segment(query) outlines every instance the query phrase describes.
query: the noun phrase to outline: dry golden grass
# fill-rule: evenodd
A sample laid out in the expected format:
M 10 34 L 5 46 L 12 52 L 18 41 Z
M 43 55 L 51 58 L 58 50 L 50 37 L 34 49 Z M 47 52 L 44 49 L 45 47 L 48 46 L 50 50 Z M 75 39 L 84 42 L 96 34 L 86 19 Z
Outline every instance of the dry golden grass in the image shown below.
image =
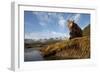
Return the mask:
M 47 47 L 43 47 L 40 51 L 41 51 L 45 59 L 46 58 L 47 58 L 51 60 L 54 59 L 79 59 L 90 58 L 90 38 L 86 36 L 84 37 L 77 38 L 70 40 L 64 40 L 60 42 L 58 42 L 54 44 L 48 45 Z

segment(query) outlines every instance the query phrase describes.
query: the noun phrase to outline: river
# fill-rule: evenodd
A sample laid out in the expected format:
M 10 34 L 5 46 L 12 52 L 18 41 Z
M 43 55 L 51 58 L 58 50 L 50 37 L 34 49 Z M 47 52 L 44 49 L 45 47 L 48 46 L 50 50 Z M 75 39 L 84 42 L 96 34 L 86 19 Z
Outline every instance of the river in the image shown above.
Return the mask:
M 25 62 L 32 61 L 39 61 L 44 60 L 42 54 L 41 56 L 41 51 L 40 53 L 39 48 L 28 48 L 24 49 L 24 60 Z

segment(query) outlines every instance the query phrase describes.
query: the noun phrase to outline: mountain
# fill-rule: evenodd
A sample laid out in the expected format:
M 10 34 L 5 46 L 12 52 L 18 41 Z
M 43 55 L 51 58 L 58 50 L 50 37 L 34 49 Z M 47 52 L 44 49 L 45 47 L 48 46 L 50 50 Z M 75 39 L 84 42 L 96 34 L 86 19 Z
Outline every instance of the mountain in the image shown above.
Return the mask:
M 83 31 L 83 36 L 90 36 L 90 24 L 84 28 Z
M 36 40 L 28 39 L 24 39 L 24 43 L 25 43 L 29 44 L 34 42 Z

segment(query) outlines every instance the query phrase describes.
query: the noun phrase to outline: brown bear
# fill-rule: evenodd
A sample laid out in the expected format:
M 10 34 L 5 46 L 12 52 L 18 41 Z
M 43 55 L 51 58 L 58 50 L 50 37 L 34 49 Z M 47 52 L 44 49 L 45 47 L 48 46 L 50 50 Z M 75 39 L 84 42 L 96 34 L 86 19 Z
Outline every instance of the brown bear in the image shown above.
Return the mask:
M 78 37 L 82 37 L 82 31 L 80 27 L 72 20 L 67 20 L 67 25 L 69 29 L 70 33 L 69 32 L 70 36 L 69 39 L 72 39 Z

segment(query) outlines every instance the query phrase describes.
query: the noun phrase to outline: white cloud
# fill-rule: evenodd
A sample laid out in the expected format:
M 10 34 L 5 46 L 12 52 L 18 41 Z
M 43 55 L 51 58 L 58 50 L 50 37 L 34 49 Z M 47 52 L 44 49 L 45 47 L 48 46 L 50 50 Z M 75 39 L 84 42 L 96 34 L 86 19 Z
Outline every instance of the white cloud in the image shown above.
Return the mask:
M 72 18 L 75 22 L 79 22 L 81 15 L 82 14 L 75 14 Z
M 41 26 L 45 26 L 47 24 L 43 22 L 39 22 L 39 23 Z
M 50 18 L 57 18 L 58 16 L 58 14 L 57 13 L 53 13 L 49 12 L 48 15 L 52 17 Z
M 60 27 L 65 27 L 65 23 L 66 21 L 63 16 L 63 15 L 59 13 L 60 14 L 56 13 L 52 13 L 48 12 L 49 13 L 41 12 L 33 12 L 33 15 L 34 13 L 37 17 L 39 21 L 39 23 L 41 26 L 45 26 L 46 25 L 50 22 L 55 21 L 59 24 Z
M 76 14 L 72 15 L 72 14 L 68 16 L 67 19 L 68 20 L 69 19 L 70 20 L 74 20 L 75 22 L 79 22 L 80 18 L 81 18 L 81 14 Z
M 58 23 L 60 27 L 65 27 L 66 23 L 66 21 L 63 16 L 61 16 L 57 17 L 59 18 Z
M 50 31 L 46 32 L 38 32 L 26 33 L 25 35 L 25 39 L 37 39 L 35 40 L 41 39 L 45 39 L 54 38 L 59 37 L 57 38 L 61 37 L 64 38 L 62 37 L 66 37 L 66 33 L 62 33 L 53 31 L 50 32 Z
M 47 13 L 43 12 L 33 12 L 33 14 L 35 14 L 38 19 L 40 25 L 43 26 L 48 24 L 49 21 L 50 23 L 50 19 Z
M 65 23 L 66 21 L 62 19 L 63 20 L 59 20 L 59 22 L 58 22 L 61 27 L 65 27 Z
M 48 23 L 53 21 L 56 20 L 56 21 L 59 25 L 61 27 L 65 27 L 66 23 L 66 20 L 71 19 L 69 20 L 74 20 L 75 22 L 79 22 L 81 15 L 82 14 L 77 13 L 79 14 L 69 14 L 67 18 L 65 19 L 63 15 L 61 14 L 56 13 L 52 13 L 48 12 L 49 13 L 41 12 L 33 12 L 33 15 L 34 13 L 37 17 L 39 21 L 39 24 L 42 26 L 44 26 L 48 24 Z
M 74 20 L 77 22 L 80 20 L 81 14 L 77 14 L 74 16 Z

